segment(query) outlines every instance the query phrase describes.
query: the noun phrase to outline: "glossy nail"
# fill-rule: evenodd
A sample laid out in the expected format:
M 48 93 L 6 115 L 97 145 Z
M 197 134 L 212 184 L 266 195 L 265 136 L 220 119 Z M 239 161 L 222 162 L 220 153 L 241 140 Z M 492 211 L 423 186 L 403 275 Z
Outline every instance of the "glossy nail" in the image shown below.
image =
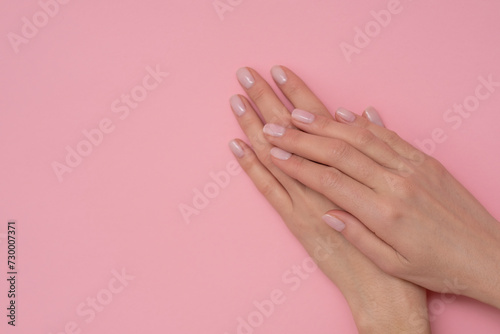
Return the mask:
M 385 126 L 380 116 L 376 110 L 373 107 L 369 106 L 369 107 L 365 109 L 364 114 L 367 119 L 371 122 L 380 126 L 385 127 Z
M 272 67 L 271 72 L 273 79 L 278 83 L 282 85 L 282 84 L 286 83 L 287 79 L 287 77 L 281 66 L 277 65 Z
M 263 132 L 269 135 L 276 137 L 282 137 L 285 132 L 285 128 L 279 125 L 271 123 L 267 124 L 266 124 L 263 129 Z
M 292 154 L 288 152 L 277 147 L 273 147 L 270 151 L 271 155 L 278 159 L 283 160 L 288 160 L 291 156 Z
M 231 140 L 228 145 L 229 145 L 230 150 L 234 153 L 233 154 L 239 158 L 243 157 L 244 153 L 244 152 L 242 148 L 238 143 L 236 140 Z
M 248 88 L 252 87 L 255 81 L 255 80 L 247 68 L 243 67 L 243 68 L 238 69 L 237 73 L 237 77 L 241 85 L 248 89 Z
M 234 113 L 238 116 L 242 116 L 246 109 L 241 98 L 237 95 L 233 95 L 230 99 L 230 104 Z
M 322 216 L 322 219 L 331 227 L 337 231 L 340 232 L 345 228 L 345 225 L 341 220 L 334 216 L 327 214 L 326 214 Z
M 311 113 L 307 111 L 299 109 L 294 109 L 292 112 L 292 118 L 298 121 L 305 123 L 311 123 L 313 122 L 315 118 L 314 114 Z
M 350 111 L 343 108 L 339 108 L 336 112 L 336 116 L 341 118 L 342 119 L 347 122 L 353 122 L 356 118 L 354 114 Z

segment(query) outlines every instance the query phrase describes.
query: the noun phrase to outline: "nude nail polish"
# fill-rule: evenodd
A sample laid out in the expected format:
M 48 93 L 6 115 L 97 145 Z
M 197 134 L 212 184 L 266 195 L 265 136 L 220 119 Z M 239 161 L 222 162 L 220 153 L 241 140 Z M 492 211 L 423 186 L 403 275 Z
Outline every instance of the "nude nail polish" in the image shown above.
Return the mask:
M 373 107 L 369 106 L 369 107 L 365 109 L 364 114 L 369 121 L 380 126 L 385 127 L 385 126 L 380 116 L 376 110 Z
M 282 137 L 285 132 L 285 128 L 279 125 L 271 123 L 267 123 L 263 128 L 263 132 L 269 135 L 276 137 Z
M 242 148 L 238 143 L 236 140 L 231 140 L 228 145 L 229 145 L 230 150 L 234 153 L 233 154 L 239 158 L 243 157 L 244 153 L 244 152 Z
M 350 111 L 343 108 L 339 108 L 336 112 L 336 117 L 339 117 L 346 122 L 353 122 L 356 118 L 354 114 Z
M 252 87 L 255 81 L 255 80 L 247 68 L 244 67 L 237 70 L 237 77 L 241 85 L 248 89 Z
M 238 116 L 242 116 L 246 109 L 241 98 L 237 95 L 232 95 L 230 99 L 230 104 L 234 113 Z
M 292 112 L 292 118 L 303 123 L 311 123 L 313 122 L 315 118 L 314 114 L 311 113 L 307 111 L 299 109 L 294 109 Z
M 281 66 L 277 65 L 272 67 L 271 72 L 273 78 L 277 83 L 281 85 L 287 82 L 287 77 Z
M 292 154 L 288 152 L 277 147 L 273 147 L 270 151 L 270 154 L 276 158 L 282 160 L 288 160 L 291 156 Z
M 331 227 L 337 231 L 340 232 L 345 228 L 345 225 L 341 220 L 334 216 L 327 214 L 326 214 L 322 216 L 322 219 Z

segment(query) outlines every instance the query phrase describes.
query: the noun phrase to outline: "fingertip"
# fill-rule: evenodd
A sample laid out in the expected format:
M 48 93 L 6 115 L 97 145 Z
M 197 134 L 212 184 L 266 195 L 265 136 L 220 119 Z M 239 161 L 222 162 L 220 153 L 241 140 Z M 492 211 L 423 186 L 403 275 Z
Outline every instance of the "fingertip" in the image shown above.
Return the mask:
M 323 221 L 338 232 L 342 232 L 345 228 L 346 226 L 344 222 L 336 215 L 335 216 L 335 211 L 330 211 L 332 212 L 327 213 L 322 216 Z
M 287 82 L 288 78 L 286 74 L 281 65 L 276 65 L 271 68 L 271 74 L 275 82 L 281 85 L 285 84 Z
M 228 145 L 233 154 L 238 158 L 241 158 L 245 155 L 243 147 L 238 140 L 234 139 L 230 141 L 229 141 Z
M 338 108 L 335 113 L 335 117 L 337 121 L 341 121 L 345 123 L 351 123 L 355 121 L 356 119 L 356 115 L 352 112 L 344 108 Z
M 286 151 L 282 149 L 277 147 L 273 147 L 270 151 L 271 156 L 272 156 L 280 160 L 288 160 L 292 155 L 291 153 Z
M 375 108 L 371 106 L 368 106 L 363 112 L 362 116 L 369 120 L 371 122 L 385 128 L 385 126 L 379 114 Z

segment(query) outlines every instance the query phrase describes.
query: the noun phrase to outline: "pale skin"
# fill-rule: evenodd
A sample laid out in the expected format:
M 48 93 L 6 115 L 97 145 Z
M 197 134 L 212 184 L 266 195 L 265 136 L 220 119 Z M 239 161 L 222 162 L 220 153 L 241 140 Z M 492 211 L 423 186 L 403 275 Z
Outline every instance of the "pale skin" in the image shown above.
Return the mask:
M 282 160 L 277 163 L 270 153 L 272 146 L 263 134 L 263 123 L 277 123 L 289 129 L 295 129 L 290 113 L 265 80 L 255 71 L 249 68 L 238 71 L 240 82 L 251 100 L 261 113 L 263 121 L 257 114 L 247 99 L 242 96 L 233 96 L 230 101 L 239 124 L 248 138 L 253 149 L 238 139 L 231 142 L 230 146 L 242 167 L 252 180 L 258 189 L 278 212 L 292 233 L 302 244 L 324 273 L 340 290 L 347 300 L 359 333 L 430 333 L 426 310 L 426 290 L 416 285 L 386 273 L 348 241 L 344 236 L 326 224 L 321 217 L 327 211 L 341 209 L 331 199 L 300 182 L 279 165 L 289 163 Z M 294 107 L 307 110 L 318 116 L 334 120 L 326 108 L 304 83 L 300 78 L 287 68 L 283 67 L 273 70 L 273 75 L 279 88 Z M 345 211 L 335 211 L 345 220 L 357 220 Z M 243 77 L 241 73 L 251 75 L 250 79 Z M 368 119 L 375 114 L 367 113 Z
M 352 244 L 385 272 L 437 292 L 450 291 L 450 282 L 455 281 L 460 287 L 458 293 L 500 308 L 500 223 L 435 159 L 421 152 L 394 133 L 344 109 L 337 110 L 334 120 L 326 115 L 314 114 L 307 107 L 292 111 L 292 124 L 298 129 L 269 124 L 264 128 L 265 139 L 275 147 L 271 149 L 273 165 L 288 176 L 313 189 L 340 206 L 344 210 L 330 210 L 324 218 Z

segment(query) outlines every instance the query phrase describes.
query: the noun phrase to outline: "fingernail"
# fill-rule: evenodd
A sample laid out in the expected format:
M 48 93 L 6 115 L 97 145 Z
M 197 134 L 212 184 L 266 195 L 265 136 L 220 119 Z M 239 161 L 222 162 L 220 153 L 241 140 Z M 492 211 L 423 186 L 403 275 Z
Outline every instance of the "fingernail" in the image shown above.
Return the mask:
M 273 147 L 270 151 L 271 155 L 278 159 L 283 160 L 287 160 L 291 157 L 291 153 L 288 152 L 281 149 L 277 147 Z
M 292 118 L 298 121 L 305 123 L 311 123 L 313 122 L 315 118 L 314 114 L 311 113 L 307 111 L 299 109 L 294 109 L 292 112 Z
M 282 68 L 278 65 L 274 66 L 273 66 L 271 70 L 271 73 L 273 77 L 276 82 L 282 85 L 282 84 L 286 83 L 287 79 L 287 77 L 285 73 Z
M 335 115 L 343 119 L 344 121 L 349 122 L 353 122 L 355 119 L 356 118 L 354 114 L 350 111 L 343 108 L 338 108 Z
M 373 107 L 369 106 L 369 107 L 365 109 L 364 114 L 369 121 L 380 126 L 385 127 L 385 126 L 380 116 L 376 110 Z
M 229 147 L 233 154 L 239 158 L 243 157 L 244 153 L 243 149 L 242 148 L 238 143 L 236 140 L 231 140 L 229 143 Z
M 238 116 L 242 116 L 245 111 L 246 110 L 242 100 L 241 99 L 238 95 L 232 95 L 230 99 L 230 104 L 234 113 Z
M 244 67 L 237 70 L 237 77 L 241 85 L 248 89 L 249 88 L 253 85 L 255 81 L 253 77 L 246 67 Z
M 345 224 L 340 220 L 336 217 L 328 214 L 326 214 L 322 216 L 322 219 L 331 227 L 337 231 L 340 232 L 345 228 Z
M 270 123 L 268 124 L 266 124 L 263 129 L 263 132 L 267 134 L 275 137 L 279 137 L 283 135 L 285 132 L 285 128 L 279 125 Z

